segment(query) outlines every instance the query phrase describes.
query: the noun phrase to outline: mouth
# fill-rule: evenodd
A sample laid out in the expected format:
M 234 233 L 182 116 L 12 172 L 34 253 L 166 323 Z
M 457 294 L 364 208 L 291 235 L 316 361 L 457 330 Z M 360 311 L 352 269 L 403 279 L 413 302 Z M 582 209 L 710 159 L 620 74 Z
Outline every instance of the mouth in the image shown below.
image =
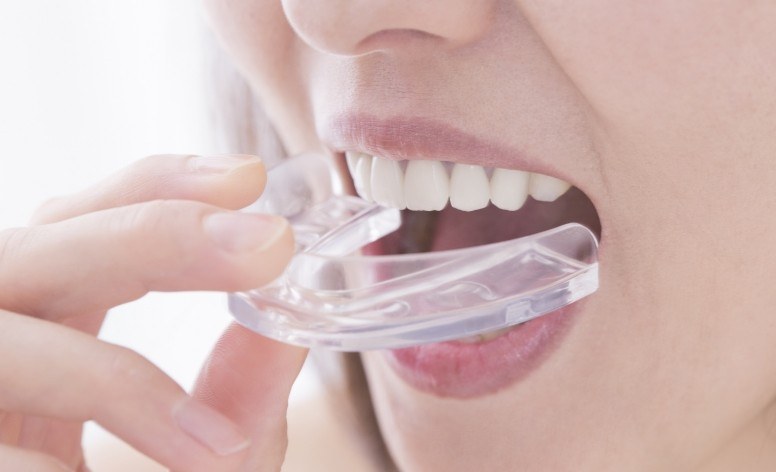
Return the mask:
M 509 240 L 547 230 L 571 222 L 583 224 L 593 231 L 600 241 L 601 224 L 593 204 L 583 191 L 570 183 L 550 164 L 531 160 L 510 149 L 487 143 L 448 126 L 421 120 L 397 120 L 379 121 L 373 118 L 353 117 L 334 121 L 326 139 L 346 163 L 352 188 L 363 199 L 403 210 L 403 225 L 399 230 L 366 248 L 370 254 L 401 254 L 456 249 Z M 384 357 L 397 375 L 414 388 L 440 397 L 469 398 L 494 393 L 523 379 L 540 366 L 559 345 L 580 314 L 584 304 L 579 302 L 514 327 L 461 339 L 383 352 Z

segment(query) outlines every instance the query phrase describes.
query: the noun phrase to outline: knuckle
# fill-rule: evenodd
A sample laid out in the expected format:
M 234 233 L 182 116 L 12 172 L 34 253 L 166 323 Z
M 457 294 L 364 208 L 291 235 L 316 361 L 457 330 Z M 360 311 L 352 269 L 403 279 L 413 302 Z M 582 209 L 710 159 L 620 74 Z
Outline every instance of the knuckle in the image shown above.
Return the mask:
M 126 207 L 126 211 L 121 214 L 119 224 L 122 231 L 141 238 L 151 235 L 163 236 L 171 230 L 176 228 L 191 211 L 191 206 L 182 201 L 168 200 L 155 200 Z
M 135 205 L 128 207 L 126 212 L 122 215 L 124 219 L 121 223 L 124 229 L 132 234 L 141 235 L 158 232 L 163 227 L 166 220 L 165 216 L 169 208 L 169 202 L 162 200 L 155 200 L 153 201 Z
M 191 263 L 197 256 L 196 245 L 200 243 L 194 236 L 199 230 L 203 206 L 195 202 L 176 200 L 155 200 L 122 208 L 118 213 L 110 231 L 121 246 L 122 257 L 133 260 L 132 264 L 136 266 L 140 260 L 144 262 L 144 283 L 148 284 L 159 279 L 168 279 L 176 274 L 177 270 Z
M 153 379 L 156 375 L 156 370 L 153 365 L 144 357 L 130 349 L 117 346 L 111 349 L 106 365 L 107 373 L 103 376 L 104 380 L 104 384 L 107 389 L 114 390 L 116 385 L 142 385 L 147 383 Z

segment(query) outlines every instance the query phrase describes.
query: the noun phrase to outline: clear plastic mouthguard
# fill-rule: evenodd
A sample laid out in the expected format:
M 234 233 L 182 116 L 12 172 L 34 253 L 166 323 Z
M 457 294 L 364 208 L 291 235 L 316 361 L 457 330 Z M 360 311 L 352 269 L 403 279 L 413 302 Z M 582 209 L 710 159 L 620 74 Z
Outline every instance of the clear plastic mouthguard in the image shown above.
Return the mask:
M 266 190 L 261 199 L 246 210 L 281 215 L 289 219 L 295 232 L 297 251 L 285 273 L 271 284 L 259 289 L 229 295 L 229 307 L 235 318 L 246 327 L 276 340 L 308 347 L 318 346 L 345 351 L 398 348 L 465 337 L 516 325 L 561 308 L 595 292 L 598 286 L 597 240 L 589 228 L 573 223 L 518 239 L 462 249 L 427 253 L 373 256 L 359 255 L 359 249 L 396 230 L 401 224 L 401 212 L 346 195 L 335 195 L 328 163 L 318 155 L 302 155 L 285 161 L 270 171 Z

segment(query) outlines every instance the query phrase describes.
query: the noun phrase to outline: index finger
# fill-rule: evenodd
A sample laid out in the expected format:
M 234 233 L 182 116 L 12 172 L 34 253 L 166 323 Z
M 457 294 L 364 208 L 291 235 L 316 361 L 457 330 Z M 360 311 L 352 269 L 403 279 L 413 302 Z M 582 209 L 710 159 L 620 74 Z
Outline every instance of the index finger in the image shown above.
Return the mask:
M 215 156 L 175 155 L 155 155 L 144 158 L 119 171 L 91 187 L 73 194 L 50 199 L 39 208 L 30 220 L 30 224 L 47 224 L 102 210 L 155 200 L 193 200 L 228 209 L 243 208 L 256 200 L 264 189 L 266 178 L 265 168 L 260 158 L 250 155 L 232 154 Z

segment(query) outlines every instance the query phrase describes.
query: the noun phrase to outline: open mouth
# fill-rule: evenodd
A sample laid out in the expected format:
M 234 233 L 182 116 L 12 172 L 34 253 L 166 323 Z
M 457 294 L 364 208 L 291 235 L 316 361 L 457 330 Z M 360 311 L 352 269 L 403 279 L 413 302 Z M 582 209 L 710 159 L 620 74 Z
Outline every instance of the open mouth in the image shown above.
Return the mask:
M 342 152 L 347 162 L 353 188 L 363 199 L 403 210 L 403 225 L 399 230 L 368 247 L 370 254 L 404 254 L 464 248 L 514 239 L 551 229 L 567 223 L 576 222 L 588 227 L 600 240 L 601 224 L 593 203 L 582 191 L 555 177 L 519 170 L 431 160 L 391 160 L 357 151 Z M 467 398 L 497 391 L 525 376 L 540 364 L 552 347 L 558 344 L 579 304 L 575 304 L 517 326 L 441 343 L 429 344 L 387 352 L 389 362 L 400 377 L 418 389 L 441 396 Z
M 403 227 L 366 249 L 373 254 L 413 253 L 462 248 L 503 241 L 533 234 L 573 222 L 586 226 L 600 238 L 601 222 L 592 201 L 579 189 L 564 182 L 563 173 L 550 162 L 526 154 L 515 148 L 465 131 L 451 124 L 423 117 L 383 117 L 355 112 L 334 116 L 320 122 L 319 136 L 348 166 L 352 188 L 364 198 L 404 210 Z M 513 327 L 456 340 L 374 353 L 385 360 L 401 379 L 418 390 L 444 397 L 467 398 L 493 393 L 517 382 L 539 367 L 556 348 L 584 309 L 587 302 L 583 300 Z

